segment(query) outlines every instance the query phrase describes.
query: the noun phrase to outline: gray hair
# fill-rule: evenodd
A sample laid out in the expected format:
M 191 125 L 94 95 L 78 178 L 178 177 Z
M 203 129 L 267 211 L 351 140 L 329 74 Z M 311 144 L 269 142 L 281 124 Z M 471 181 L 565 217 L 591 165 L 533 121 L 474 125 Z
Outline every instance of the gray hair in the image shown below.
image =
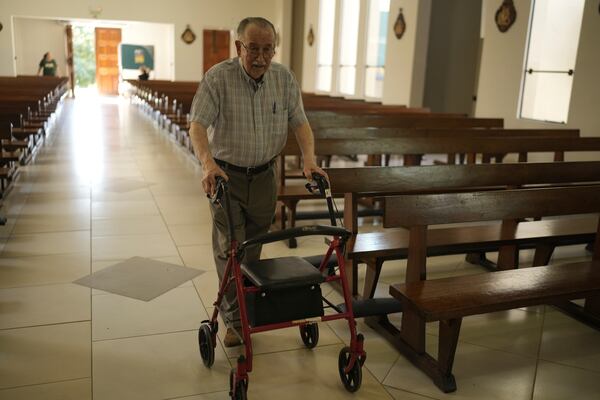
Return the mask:
M 245 32 L 247 26 L 253 24 L 263 29 L 272 29 L 274 40 L 277 35 L 274 25 L 268 20 L 262 17 L 248 17 L 241 20 L 239 24 L 237 29 L 237 33 L 238 39 L 241 39 Z

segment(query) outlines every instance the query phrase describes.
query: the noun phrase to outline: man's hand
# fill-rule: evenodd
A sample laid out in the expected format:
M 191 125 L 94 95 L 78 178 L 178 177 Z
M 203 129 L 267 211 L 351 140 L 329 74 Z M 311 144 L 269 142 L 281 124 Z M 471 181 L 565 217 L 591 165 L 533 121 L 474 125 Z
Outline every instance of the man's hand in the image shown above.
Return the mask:
M 305 177 L 306 177 L 308 181 L 312 182 L 312 173 L 316 173 L 326 178 L 327 182 L 329 180 L 328 176 L 324 170 L 317 166 L 315 162 L 307 162 L 305 161 L 303 169 L 303 173 Z
M 225 172 L 213 161 L 208 161 L 203 167 L 203 171 L 202 186 L 206 194 L 213 197 L 216 189 L 216 177 L 219 176 L 223 177 L 227 182 L 229 179 Z

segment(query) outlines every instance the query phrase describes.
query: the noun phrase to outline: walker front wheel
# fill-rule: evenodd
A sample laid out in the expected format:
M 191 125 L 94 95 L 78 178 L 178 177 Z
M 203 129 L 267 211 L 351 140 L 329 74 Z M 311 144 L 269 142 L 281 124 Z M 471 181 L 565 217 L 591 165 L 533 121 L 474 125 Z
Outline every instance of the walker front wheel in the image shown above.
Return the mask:
M 230 372 L 229 380 L 230 384 L 230 390 L 229 395 L 232 400 L 247 400 L 247 392 L 248 384 L 246 380 L 241 380 L 234 383 L 235 379 L 236 370 L 234 367 Z
M 199 327 L 198 337 L 199 349 L 201 357 L 205 366 L 209 368 L 214 364 L 215 356 L 215 343 L 211 329 L 208 323 L 204 323 Z
M 342 382 L 347 391 L 352 392 L 356 392 L 360 388 L 362 380 L 362 370 L 360 361 L 357 359 L 351 369 L 346 373 L 345 370 L 349 364 L 351 359 L 351 352 L 350 347 L 345 347 L 340 350 L 338 361 L 339 374 Z

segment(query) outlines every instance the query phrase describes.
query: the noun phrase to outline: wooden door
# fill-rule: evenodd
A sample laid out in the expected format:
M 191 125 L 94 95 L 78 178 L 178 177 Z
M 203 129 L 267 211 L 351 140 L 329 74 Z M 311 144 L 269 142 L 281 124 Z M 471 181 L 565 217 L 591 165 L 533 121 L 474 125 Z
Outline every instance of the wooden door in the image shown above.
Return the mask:
M 205 72 L 214 65 L 229 58 L 230 58 L 230 32 L 226 30 L 203 30 L 203 71 Z
M 118 50 L 121 39 L 121 29 L 115 28 L 95 28 L 96 48 L 96 83 L 99 93 L 104 94 L 118 94 L 119 69 L 118 66 Z

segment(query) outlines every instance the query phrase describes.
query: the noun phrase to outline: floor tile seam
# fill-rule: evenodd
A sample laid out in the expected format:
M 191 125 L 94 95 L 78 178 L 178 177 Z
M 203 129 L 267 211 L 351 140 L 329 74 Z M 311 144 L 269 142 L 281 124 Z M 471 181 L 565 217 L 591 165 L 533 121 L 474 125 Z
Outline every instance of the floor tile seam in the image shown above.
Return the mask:
M 197 332 L 199 328 L 191 328 L 189 329 L 181 329 L 177 330 L 156 332 L 148 333 L 137 335 L 132 335 L 116 337 L 104 338 L 97 338 L 95 339 L 92 337 L 91 343 L 95 343 L 108 342 L 112 341 L 125 340 L 150 337 L 165 335 L 176 334 L 180 333 Z
M 382 384 L 382 385 L 387 392 L 387 388 L 389 388 L 400 391 L 416 395 L 425 398 L 423 399 L 440 400 L 440 398 L 436 397 L 432 397 L 429 395 L 425 395 L 420 393 L 405 389 L 401 389 L 387 384 Z
M 387 379 L 394 367 L 400 358 L 401 357 L 403 357 L 402 354 L 398 353 L 396 357 L 387 370 L 382 379 L 380 382 L 383 386 L 385 381 Z M 369 368 L 366 362 L 365 361 L 365 365 L 370 372 L 375 376 L 371 370 Z M 367 361 L 368 359 L 368 353 L 367 355 Z
M 140 237 L 156 236 L 163 235 L 168 232 L 164 232 L 162 233 L 153 233 L 127 234 L 114 234 L 106 235 L 108 234 L 103 234 L 96 236 L 92 236 L 90 237 L 96 239 L 107 238 L 111 238 L 116 236 L 121 237 Z
M 36 284 L 32 284 L 20 286 L 0 287 L 0 291 L 4 290 L 15 289 L 37 288 L 44 287 L 54 286 L 75 285 L 79 287 L 85 287 L 78 284 L 74 281 L 64 281 L 62 282 L 42 283 Z M 91 291 L 91 288 L 87 288 L 90 289 Z
M 92 380 L 92 375 L 88 376 L 85 376 L 67 379 L 61 380 L 52 381 L 48 381 L 37 383 L 28 384 L 9 387 L 0 388 L 0 395 L 4 391 L 23 389 L 27 388 L 32 387 L 47 385 L 60 383 L 77 382 L 77 381 Z
M 303 345 L 299 344 L 297 348 L 289 349 L 284 349 L 276 351 L 270 351 L 257 353 L 255 352 L 252 353 L 253 357 L 260 356 L 264 356 L 283 353 L 288 353 L 302 351 L 311 352 L 315 352 L 317 349 L 321 349 L 329 347 L 344 345 L 342 341 L 341 343 L 321 344 L 322 345 L 317 344 L 316 348 L 310 349 L 307 348 Z M 230 356 L 225 350 L 225 355 L 230 361 L 233 360 L 237 362 L 239 355 L 234 355 Z
M 173 397 L 169 397 L 161 399 L 162 400 L 183 400 L 188 399 L 192 397 L 206 395 L 218 394 L 223 393 L 229 393 L 229 392 L 228 388 L 227 390 L 223 390 L 204 392 L 200 392 L 192 394 L 181 396 Z
M 73 255 L 82 254 L 86 254 L 85 251 L 79 251 L 75 252 L 55 253 L 40 254 L 37 254 L 21 256 L 7 256 L 9 257 L 0 256 L 0 259 L 25 258 L 36 258 L 52 256 L 56 256 L 56 257 Z
M 29 199 L 31 193 L 27 193 L 24 199 L 23 204 L 19 209 L 17 215 L 14 217 L 15 221 L 12 225 L 9 230 L 6 234 L 6 239 L 5 246 L 3 246 L 0 252 L 0 257 L 2 257 L 3 256 L 5 251 L 6 245 L 13 236 L 13 233 L 16 226 L 21 215 L 22 211 L 24 207 L 27 203 Z M 6 199 L 2 199 L 3 203 Z M 3 215 L 7 218 L 9 217 L 5 215 Z M 18 180 L 18 175 L 17 178 Z
M 109 258 L 96 258 L 92 255 L 92 263 L 107 262 L 114 262 L 116 263 L 124 261 L 128 259 L 137 256 L 130 256 L 125 258 L 121 257 Z M 144 258 L 154 259 L 174 257 L 178 255 L 179 254 L 170 253 L 172 254 L 154 254 L 150 256 L 144 256 Z M 193 268 L 194 267 L 187 267 L 189 268 Z M 142 256 L 138 256 L 136 257 L 140 257 Z
M 535 396 L 535 391 L 539 368 L 541 351 L 543 342 L 543 338 L 545 323 L 546 316 L 545 307 L 542 316 L 542 320 L 539 328 L 538 339 L 538 343 L 536 355 L 536 360 L 535 367 L 531 389 L 530 399 L 533 400 Z
M 554 360 L 550 360 L 545 358 L 540 357 L 538 360 L 543 362 L 561 366 L 561 367 L 565 367 L 574 369 L 598 375 L 600 376 L 600 370 L 594 370 L 562 362 L 558 362 Z
M 11 237 L 23 237 L 42 234 L 63 233 L 83 232 L 87 232 L 91 230 L 89 229 L 73 229 L 71 230 L 63 230 L 53 231 L 35 232 L 11 235 Z
M 122 297 L 126 297 L 129 299 L 141 301 L 145 303 L 149 303 L 157 298 L 162 296 L 167 293 L 167 292 L 166 292 L 151 300 L 146 302 L 146 301 L 128 297 L 122 295 L 118 293 L 114 293 L 103 290 L 102 289 L 90 288 L 92 292 L 96 291 L 97 293 L 92 295 L 93 297 L 100 296 L 105 296 L 110 295 Z M 192 289 L 192 287 L 188 286 L 179 286 L 172 289 L 169 289 L 168 292 L 170 292 L 175 290 L 179 290 Z
M 214 301 L 216 301 L 216 298 L 213 299 L 215 300 L 211 300 L 211 305 L 207 306 L 202 298 L 202 296 L 200 292 L 200 288 L 196 285 L 195 281 L 195 277 L 193 280 L 192 278 L 192 284 L 200 301 L 205 312 L 209 317 L 210 320 L 211 315 L 212 315 L 210 310 L 209 312 L 209 307 L 211 310 L 215 308 Z
M 4 328 L 0 328 L 0 332 L 7 332 L 7 331 L 23 329 L 36 328 L 49 327 L 65 325 L 74 324 L 78 324 L 93 321 L 90 319 L 84 319 L 82 320 L 64 321 L 52 323 L 23 326 L 15 327 Z
M 520 357 L 521 358 L 531 360 L 537 360 L 538 357 L 534 354 L 527 354 L 521 353 L 514 351 L 501 350 L 487 345 L 483 345 L 479 343 L 476 343 L 459 339 L 458 343 L 466 344 L 472 346 L 474 346 L 488 350 L 511 355 Z
M 13 259 L 13 258 L 17 259 L 28 258 L 38 257 L 53 256 L 61 256 L 79 254 L 82 252 L 80 251 L 78 252 L 54 253 L 40 253 L 21 255 L 13 255 L 9 252 L 8 255 L 2 254 L 1 253 L 0 258 Z

